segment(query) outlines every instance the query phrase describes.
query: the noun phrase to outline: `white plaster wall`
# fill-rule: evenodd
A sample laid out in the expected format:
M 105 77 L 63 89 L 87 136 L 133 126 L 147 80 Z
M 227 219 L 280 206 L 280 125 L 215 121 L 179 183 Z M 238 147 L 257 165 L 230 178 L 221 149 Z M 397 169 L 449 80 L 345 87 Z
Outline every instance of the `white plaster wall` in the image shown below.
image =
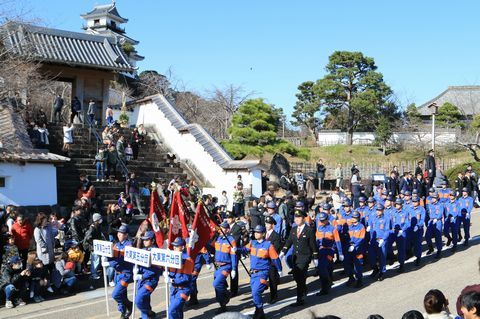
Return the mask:
M 24 165 L 20 165 L 13 163 L 0 163 L 0 177 L 6 177 L 6 188 L 0 188 L 0 204 L 5 205 L 10 204 L 18 206 L 29 206 L 52 205 L 57 204 L 57 196 L 56 167 L 52 164 L 28 163 Z
M 394 132 L 392 136 L 392 141 L 399 143 L 430 143 L 432 138 L 431 132 Z M 322 146 L 344 144 L 346 143 L 347 136 L 347 132 L 319 132 L 317 144 Z M 354 132 L 353 137 L 353 144 L 357 145 L 360 144 L 372 144 L 375 140 L 375 134 L 372 132 Z M 435 142 L 440 145 L 455 142 L 457 138 L 456 132 L 453 131 L 449 132 L 440 132 L 435 133 Z

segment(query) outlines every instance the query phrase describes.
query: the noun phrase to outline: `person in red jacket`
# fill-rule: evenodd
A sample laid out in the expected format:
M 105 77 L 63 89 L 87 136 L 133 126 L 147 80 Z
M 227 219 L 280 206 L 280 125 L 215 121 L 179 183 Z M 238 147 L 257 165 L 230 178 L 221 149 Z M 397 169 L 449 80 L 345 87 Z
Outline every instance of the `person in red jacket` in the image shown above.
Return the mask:
M 15 240 L 15 243 L 18 248 L 20 257 L 21 257 L 23 265 L 25 265 L 27 258 L 28 251 L 30 246 L 30 243 L 33 237 L 33 228 L 27 219 L 26 220 L 22 214 L 19 214 L 16 219 L 15 223 L 13 224 L 11 232 Z

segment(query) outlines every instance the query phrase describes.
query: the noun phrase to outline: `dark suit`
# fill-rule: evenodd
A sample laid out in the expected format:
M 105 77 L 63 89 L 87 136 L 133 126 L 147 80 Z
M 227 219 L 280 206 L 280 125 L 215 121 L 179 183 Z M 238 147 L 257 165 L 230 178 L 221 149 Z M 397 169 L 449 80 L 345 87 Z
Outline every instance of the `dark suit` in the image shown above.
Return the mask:
M 302 302 L 306 294 L 306 281 L 309 264 L 312 259 L 318 259 L 318 252 L 315 240 L 315 234 L 313 228 L 307 225 L 304 226 L 300 234 L 297 237 L 297 232 L 298 226 L 295 225 L 291 230 L 282 252 L 286 253 L 293 245 L 292 261 L 293 265 L 293 277 L 297 284 L 297 302 Z
M 418 191 L 418 197 L 421 198 L 425 197 L 426 194 L 425 189 L 425 185 L 423 180 L 418 180 L 416 177 L 413 182 L 413 189 Z
M 462 190 L 465 185 L 465 180 L 462 176 L 462 178 L 457 177 L 455 181 L 455 185 L 456 197 L 458 198 L 462 196 Z
M 237 245 L 237 248 L 239 248 L 244 245 L 241 244 L 242 232 L 242 228 L 236 221 L 230 228 L 230 234 L 234 239 Z M 238 280 L 239 274 L 238 271 L 236 277 L 230 280 L 230 288 L 232 296 L 236 296 L 238 293 Z M 237 249 L 236 255 L 237 264 L 235 266 L 237 270 L 238 268 L 238 264 L 241 257 L 241 255 Z
M 388 177 L 386 181 L 385 186 L 388 192 L 392 193 L 392 197 L 393 195 L 394 197 L 398 195 L 398 182 L 397 178 Z
M 429 179 L 428 188 L 431 188 L 433 184 L 434 179 L 436 175 L 436 166 L 435 159 L 433 156 L 427 155 L 425 162 L 425 168 L 427 171 Z
M 272 264 L 270 265 L 269 274 L 270 299 L 271 301 L 277 299 L 277 288 L 280 281 L 280 277 L 278 273 L 279 269 L 275 269 L 277 268 Z M 272 232 L 268 237 L 267 233 L 268 239 L 266 236 L 266 240 L 271 242 L 278 254 L 280 252 L 282 245 L 280 236 L 277 232 L 273 231 Z

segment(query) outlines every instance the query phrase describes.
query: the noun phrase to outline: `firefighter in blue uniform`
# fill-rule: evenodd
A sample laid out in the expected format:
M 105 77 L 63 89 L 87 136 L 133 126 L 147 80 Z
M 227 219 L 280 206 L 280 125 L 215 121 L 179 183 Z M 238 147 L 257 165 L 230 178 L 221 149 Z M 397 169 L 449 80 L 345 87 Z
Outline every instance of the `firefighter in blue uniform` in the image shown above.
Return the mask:
M 362 195 L 359 199 L 359 205 L 356 209 L 360 214 L 361 216 L 361 220 L 363 224 L 363 222 L 364 218 L 366 210 L 367 212 L 366 198 L 363 196 Z
M 449 195 L 449 201 L 443 205 L 445 205 L 445 217 L 444 230 L 444 234 L 447 239 L 447 248 L 453 242 L 452 252 L 455 252 L 457 248 L 458 238 L 458 231 L 459 227 L 458 227 L 460 220 L 461 213 L 460 206 L 456 198 L 456 193 L 452 190 Z
M 121 314 L 121 319 L 125 319 L 130 317 L 132 310 L 132 302 L 128 299 L 127 290 L 128 285 L 132 282 L 133 278 L 132 269 L 133 271 L 133 264 L 124 261 L 124 251 L 126 246 L 132 246 L 132 242 L 128 238 L 128 227 L 126 224 L 122 224 L 118 229 L 117 236 L 118 241 L 114 244 L 113 251 L 113 258 L 102 257 L 102 267 L 112 267 L 115 272 L 114 283 L 116 284 L 112 293 L 112 298 L 118 303 L 118 310 Z
M 409 227 L 407 235 L 407 240 L 413 246 L 415 258 L 416 256 L 415 264 L 417 267 L 420 266 L 422 250 L 422 245 L 424 229 L 425 219 L 425 208 L 420 205 L 420 199 L 417 195 L 412 198 L 412 208 L 408 212 L 409 223 Z
M 155 314 L 152 310 L 150 303 L 151 295 L 157 286 L 159 281 L 159 278 L 163 272 L 163 268 L 152 265 L 148 267 L 139 266 L 138 273 L 134 274 L 137 285 L 137 294 L 135 299 L 135 303 L 138 309 L 140 310 L 142 319 L 151 319 L 155 318 Z M 143 246 L 143 249 L 150 251 L 152 248 L 156 247 L 154 239 L 155 235 L 154 231 L 147 231 L 141 238 Z
M 431 202 L 428 206 L 427 212 L 428 212 L 429 221 L 427 223 L 427 228 L 425 236 L 428 247 L 427 256 L 434 252 L 433 247 L 432 238 L 435 237 L 435 244 L 437 249 L 437 253 L 435 257 L 437 259 L 441 258 L 442 242 L 443 220 L 444 209 L 444 205 L 438 202 L 438 194 L 434 191 L 431 195 Z
M 348 248 L 346 248 L 345 263 L 344 261 L 346 273 L 349 277 L 349 281 L 347 281 L 347 285 L 352 287 L 359 288 L 363 285 L 363 272 L 364 250 L 364 242 L 366 233 L 364 225 L 360 223 L 361 215 L 357 210 L 352 213 L 352 222 L 349 226 L 348 230 L 350 239 Z
M 447 184 L 446 181 L 442 180 L 440 183 L 441 188 L 438 191 L 438 201 L 443 204 L 449 202 L 449 197 L 451 190 L 447 188 Z
M 264 240 L 266 231 L 265 227 L 261 225 L 257 225 L 254 230 L 255 241 L 254 239 L 241 250 L 245 253 L 250 253 L 250 263 L 251 271 L 250 269 L 251 276 L 250 283 L 252 291 L 252 297 L 255 308 L 254 319 L 265 319 L 263 307 L 262 293 L 268 286 L 269 270 L 272 263 L 281 275 L 282 267 L 279 257 L 272 243 L 269 241 Z
M 235 278 L 237 274 L 237 255 L 236 257 L 237 246 L 233 237 L 229 235 L 230 225 L 225 221 L 220 225 L 221 231 L 215 243 L 215 264 L 217 268 L 214 273 L 214 277 L 213 286 L 215 290 L 216 297 L 216 301 L 220 304 L 220 308 L 216 311 L 217 315 L 226 311 L 226 306 L 230 299 L 229 293 L 227 289 L 227 278 L 230 274 L 231 278 Z
M 411 209 L 413 207 L 412 200 L 412 192 L 407 190 L 404 194 L 404 198 L 403 209 L 407 211 Z
M 199 305 L 197 294 L 198 296 L 197 284 L 197 280 L 203 265 L 205 264 L 207 269 L 210 270 L 212 267 L 212 259 L 208 250 L 204 247 L 199 252 L 195 259 L 193 272 L 192 273 L 192 287 L 189 301 L 187 303 L 188 307 L 189 306 Z
M 460 208 L 461 215 L 460 217 L 459 228 L 463 226 L 465 242 L 464 240 L 464 246 L 468 246 L 469 242 L 470 234 L 470 226 L 471 212 L 473 208 L 473 204 L 474 202 L 473 198 L 469 196 L 468 188 L 462 188 L 462 196 L 458 200 Z
M 386 217 L 384 214 L 384 207 L 382 204 L 378 204 L 376 208 L 376 216 L 373 220 L 371 224 L 371 237 L 370 241 L 369 254 L 370 264 L 373 271 L 371 275 L 372 278 L 378 276 L 378 280 L 381 281 L 384 279 L 384 275 L 386 271 L 386 263 L 387 251 L 386 246 L 391 229 L 391 219 Z
M 318 269 L 321 283 L 321 290 L 317 295 L 325 295 L 329 293 L 333 280 L 333 261 L 335 249 L 334 245 L 335 245 L 339 254 L 339 260 L 343 262 L 344 258 L 340 237 L 337 228 L 329 222 L 329 216 L 325 212 L 321 212 L 317 215 L 316 232 L 316 241 L 319 253 Z
M 386 199 L 384 203 L 384 215 L 385 217 L 393 222 L 393 220 L 396 211 L 393 197 L 390 194 Z M 394 262 L 395 257 L 393 251 L 393 242 L 395 241 L 394 234 L 392 233 L 391 232 L 385 244 L 386 245 L 387 255 L 387 261 L 391 266 Z
M 406 241 L 407 231 L 409 227 L 409 222 L 408 215 L 407 211 L 403 209 L 403 200 L 398 198 L 395 202 L 395 207 L 396 209 L 392 219 L 392 228 L 393 240 L 396 244 L 397 250 L 397 255 L 400 266 L 397 272 L 401 273 L 404 272 L 404 267 L 406 252 Z
M 170 290 L 170 302 L 168 310 L 169 318 L 174 319 L 183 319 L 183 307 L 191 292 L 192 286 L 192 274 L 194 266 L 194 261 L 189 257 L 185 251 L 185 240 L 178 236 L 172 243 L 175 252 L 182 252 L 182 265 L 181 269 L 170 268 L 168 274 L 171 285 Z

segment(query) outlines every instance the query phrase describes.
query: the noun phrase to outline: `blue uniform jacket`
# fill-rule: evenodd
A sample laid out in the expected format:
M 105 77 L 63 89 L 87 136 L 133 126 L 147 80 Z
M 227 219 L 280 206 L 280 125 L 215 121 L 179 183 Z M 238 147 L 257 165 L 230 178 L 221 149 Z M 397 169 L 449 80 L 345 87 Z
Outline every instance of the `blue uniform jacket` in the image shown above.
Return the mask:
M 418 226 L 419 228 L 424 226 L 426 213 L 425 208 L 419 205 L 415 208 L 416 207 L 412 207 L 408 212 L 410 226 L 413 228 L 413 227 Z
M 406 232 L 410 225 L 409 221 L 408 214 L 405 210 L 401 209 L 403 210 L 396 210 L 395 214 L 393 216 L 393 220 L 392 233 L 397 234 L 398 234 L 399 230 L 403 230 L 401 235 L 402 237 L 406 237 Z
M 354 245 L 354 250 L 358 252 L 362 250 L 363 250 L 366 231 L 364 225 L 360 223 L 356 223 L 358 224 L 351 224 L 349 227 L 350 245 Z
M 220 263 L 231 264 L 233 270 L 236 270 L 237 261 L 236 250 L 237 248 L 236 243 L 233 237 L 228 235 L 226 239 L 224 236 L 219 236 L 215 242 L 215 262 Z M 231 244 L 230 246 L 229 241 Z
M 432 203 L 428 206 L 429 218 L 430 218 L 429 223 L 433 222 L 434 219 L 436 219 L 438 223 L 439 222 L 443 223 L 444 205 L 441 203 L 436 202 L 438 203 L 434 204 Z
M 324 226 L 317 222 L 316 233 L 316 238 L 317 246 L 321 249 L 329 249 L 334 250 L 334 243 L 336 246 L 338 252 L 342 252 L 342 247 L 339 235 L 337 228 L 330 223 Z
M 149 266 L 151 267 L 147 267 L 139 266 L 139 270 L 138 273 L 142 275 L 142 282 L 147 281 L 151 281 L 158 282 L 159 278 L 163 273 L 163 267 L 156 266 L 154 265 Z M 148 248 L 144 248 L 149 251 L 155 247 L 150 247 Z
M 118 242 L 115 243 L 113 249 L 113 257 L 108 259 L 110 266 L 113 267 L 116 272 L 123 273 L 131 273 L 133 268 L 133 264 L 128 262 L 124 261 L 124 253 L 125 247 L 130 246 L 132 246 L 132 242 L 128 239 L 123 242 L 124 243 Z
M 182 255 L 182 268 L 180 269 L 169 268 L 169 276 L 172 280 L 172 286 L 176 287 L 180 286 L 186 288 L 190 288 L 192 281 L 192 275 L 194 263 L 192 259 L 188 255 L 187 253 L 183 252 Z
M 392 219 L 388 218 L 383 214 L 384 215 L 378 216 L 373 220 L 373 222 L 371 228 L 372 235 L 372 239 L 377 240 L 383 239 L 385 242 L 388 238 L 391 230 L 392 229 L 391 220 Z
M 277 253 L 274 247 L 270 241 L 264 241 L 260 242 L 256 240 L 253 240 L 241 249 L 246 253 L 250 253 L 250 266 L 252 270 L 267 271 L 270 269 L 270 265 L 272 262 L 278 271 L 283 270 Z
M 473 209 L 473 198 L 469 196 L 465 197 L 464 198 L 463 196 L 459 198 L 458 201 L 460 207 L 460 211 L 461 213 L 464 209 L 466 212 L 466 213 L 470 214 L 472 209 Z
M 454 222 L 456 219 L 461 213 L 460 205 L 459 204 L 457 200 L 451 201 L 451 200 L 444 204 L 445 208 L 445 212 L 444 210 L 445 216 L 447 218 L 453 218 L 452 222 Z

